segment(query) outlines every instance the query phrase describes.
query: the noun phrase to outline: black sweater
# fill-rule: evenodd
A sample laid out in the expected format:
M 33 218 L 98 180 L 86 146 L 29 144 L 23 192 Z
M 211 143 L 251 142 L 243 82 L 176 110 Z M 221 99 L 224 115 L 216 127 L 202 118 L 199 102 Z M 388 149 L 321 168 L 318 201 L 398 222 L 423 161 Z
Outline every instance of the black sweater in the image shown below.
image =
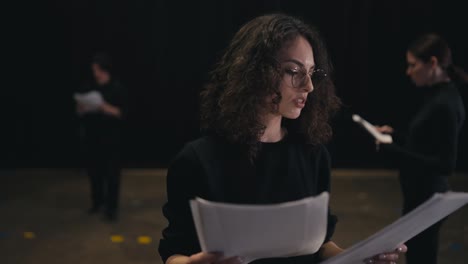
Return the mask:
M 127 92 L 124 86 L 118 80 L 111 80 L 108 84 L 102 85 L 97 85 L 95 82 L 86 84 L 81 87 L 80 92 L 88 92 L 94 90 L 100 92 L 104 100 L 108 103 L 120 109 L 121 115 L 119 118 L 100 112 L 95 112 L 87 113 L 82 117 L 82 121 L 85 131 L 85 141 L 94 144 L 114 144 L 120 139 L 123 128 L 123 121 L 126 117 L 127 113 Z
M 168 219 L 169 225 L 163 231 L 159 247 L 159 252 L 164 262 L 172 255 L 179 254 L 190 256 L 201 251 L 198 241 L 188 201 L 196 196 L 212 201 L 245 204 L 267 204 L 291 201 L 320 194 L 321 192 L 330 190 L 330 157 L 325 147 L 308 145 L 295 140 L 290 136 L 277 143 L 261 143 L 261 150 L 253 163 L 249 162 L 241 150 L 236 146 L 216 137 L 204 137 L 187 144 L 174 160 L 169 168 L 167 176 L 167 192 L 168 200 L 163 209 L 164 216 Z M 318 263 L 318 255 L 313 255 L 285 258 L 256 260 L 255 263 L 300 263 L 309 264 Z M 329 240 L 333 233 L 336 221 L 336 217 L 329 214 L 328 227 L 325 242 Z
M 388 151 L 398 160 L 400 171 L 400 181 L 405 202 L 405 212 L 411 210 L 431 196 L 434 192 L 446 192 L 449 188 L 447 176 L 453 173 L 456 163 L 457 151 L 459 134 L 465 118 L 465 112 L 463 102 L 456 86 L 452 83 L 441 83 L 424 89 L 424 99 L 421 107 L 410 123 L 406 143 L 382 144 L 383 150 Z

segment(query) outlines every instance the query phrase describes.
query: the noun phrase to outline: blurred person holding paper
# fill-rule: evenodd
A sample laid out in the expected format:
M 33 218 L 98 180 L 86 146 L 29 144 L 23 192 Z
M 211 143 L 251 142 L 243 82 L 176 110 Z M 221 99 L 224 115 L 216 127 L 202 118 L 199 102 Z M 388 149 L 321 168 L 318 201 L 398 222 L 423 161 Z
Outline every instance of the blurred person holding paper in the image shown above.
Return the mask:
M 167 201 L 162 210 L 169 224 L 163 231 L 159 246 L 159 252 L 165 264 L 239 264 L 244 262 L 243 256 L 223 256 L 223 252 L 202 252 L 194 224 L 189 201 L 197 197 L 214 202 L 247 205 L 267 205 L 289 202 L 319 195 L 330 190 L 330 156 L 324 145 L 331 136 L 330 118 L 340 105 L 340 100 L 335 94 L 332 79 L 332 69 L 325 46 L 318 32 L 300 20 L 286 15 L 275 14 L 258 17 L 245 24 L 235 35 L 223 56 L 212 73 L 210 82 L 201 93 L 201 125 L 205 135 L 187 144 L 171 163 L 167 176 Z M 264 264 L 313 264 L 341 253 L 342 249 L 331 240 L 337 219 L 327 209 L 325 237 L 316 251 L 293 256 L 280 256 L 256 260 L 251 263 Z M 369 263 L 391 263 L 396 261 L 400 253 L 407 250 L 403 244 L 398 250 L 370 257 Z M 280 231 L 287 232 L 289 226 L 283 226 Z M 289 229 L 294 230 L 301 227 L 294 226 Z
M 409 132 L 403 144 L 397 141 L 392 143 L 376 141 L 382 151 L 389 154 L 398 161 L 400 172 L 400 183 L 404 201 L 402 214 L 406 214 L 428 199 L 436 192 L 445 192 L 450 190 L 448 178 L 455 170 L 459 136 L 465 117 L 465 109 L 458 88 L 458 83 L 465 82 L 463 72 L 452 64 L 451 51 L 446 41 L 437 34 L 426 34 L 416 39 L 408 48 L 406 58 L 408 66 L 406 72 L 416 86 L 422 90 L 424 96 L 422 105 L 409 125 Z M 407 242 L 409 250 L 406 256 L 408 264 L 423 263 L 428 264 L 437 263 L 438 237 L 439 230 L 442 222 L 439 222 Z M 375 127 L 380 133 L 394 134 L 394 129 L 389 125 Z M 400 137 L 392 137 L 397 140 Z
M 77 115 L 81 117 L 83 132 L 84 153 L 87 173 L 90 179 L 91 195 L 91 207 L 88 213 L 93 214 L 103 210 L 105 219 L 112 221 L 117 220 L 118 205 L 120 185 L 120 160 L 119 155 L 121 146 L 120 143 L 122 135 L 123 121 L 125 117 L 126 102 L 126 93 L 125 89 L 122 85 L 112 74 L 112 66 L 111 59 L 107 53 L 98 53 L 92 58 L 91 68 L 93 75 L 93 81 L 82 86 L 80 93 L 76 93 L 74 97 L 77 103 L 76 108 Z

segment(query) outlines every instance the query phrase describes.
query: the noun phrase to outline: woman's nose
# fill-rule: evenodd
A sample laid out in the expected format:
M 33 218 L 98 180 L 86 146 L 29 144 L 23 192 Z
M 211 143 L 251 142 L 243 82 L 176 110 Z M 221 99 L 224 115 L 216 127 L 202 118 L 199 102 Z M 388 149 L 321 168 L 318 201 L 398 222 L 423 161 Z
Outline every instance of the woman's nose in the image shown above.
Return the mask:
M 406 75 L 409 75 L 407 76 L 411 75 L 412 70 L 411 69 L 409 66 L 406 70 Z
M 303 88 L 305 92 L 306 91 L 308 93 L 312 92 L 314 88 L 314 86 L 311 78 L 307 78 L 308 80 L 304 86 Z

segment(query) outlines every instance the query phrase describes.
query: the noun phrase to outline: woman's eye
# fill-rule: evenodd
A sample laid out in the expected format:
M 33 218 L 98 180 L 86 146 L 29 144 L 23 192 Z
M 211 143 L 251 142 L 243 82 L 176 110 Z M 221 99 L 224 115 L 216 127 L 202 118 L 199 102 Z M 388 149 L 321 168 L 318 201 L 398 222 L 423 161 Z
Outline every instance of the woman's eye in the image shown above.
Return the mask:
M 294 69 L 287 69 L 284 71 L 288 74 L 293 75 L 298 74 L 298 71 Z

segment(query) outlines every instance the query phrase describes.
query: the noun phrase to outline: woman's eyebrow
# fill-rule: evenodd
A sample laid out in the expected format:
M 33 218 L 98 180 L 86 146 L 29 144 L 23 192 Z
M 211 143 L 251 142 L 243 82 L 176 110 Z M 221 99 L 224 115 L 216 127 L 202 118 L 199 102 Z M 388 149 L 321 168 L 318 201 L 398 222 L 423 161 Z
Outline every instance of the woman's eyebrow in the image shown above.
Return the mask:
M 303 68 L 305 68 L 303 63 L 302 63 L 299 61 L 295 59 L 291 59 L 293 58 L 289 59 L 288 59 L 283 62 L 291 62 L 296 64 L 302 67 Z M 309 68 L 312 69 L 316 68 L 315 67 L 315 65 L 313 65 Z

